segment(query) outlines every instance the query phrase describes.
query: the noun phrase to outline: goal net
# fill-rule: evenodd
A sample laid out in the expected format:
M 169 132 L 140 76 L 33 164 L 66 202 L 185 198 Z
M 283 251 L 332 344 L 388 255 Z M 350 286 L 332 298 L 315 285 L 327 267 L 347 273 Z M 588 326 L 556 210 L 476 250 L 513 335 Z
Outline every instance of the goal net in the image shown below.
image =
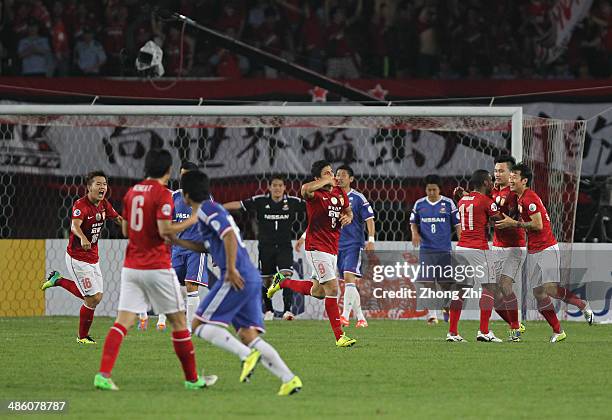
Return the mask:
M 324 158 L 334 166 L 349 164 L 355 172 L 354 188 L 367 196 L 376 214 L 377 250 L 411 250 L 408 219 L 413 203 L 424 195 L 423 176 L 436 173 L 443 178 L 443 194 L 450 196 L 455 185 L 466 186 L 472 172 L 477 169 L 493 170 L 494 157 L 508 153 L 530 164 L 535 174 L 534 188 L 547 206 L 558 242 L 572 242 L 585 125 L 584 121 L 563 121 L 522 115 L 521 108 L 510 107 L 234 106 L 230 107 L 18 105 L 0 105 L 0 274 L 0 316 L 76 314 L 80 303 L 70 295 L 50 288 L 44 295 L 38 288 L 52 268 L 64 273 L 64 255 L 70 228 L 71 204 L 85 193 L 84 175 L 93 170 L 104 170 L 109 176 L 109 200 L 120 211 L 122 194 L 142 176 L 144 156 L 149 148 L 162 147 L 171 151 L 175 160 L 171 188 L 177 188 L 180 161 L 191 160 L 211 177 L 213 197 L 219 202 L 238 200 L 266 192 L 270 174 L 285 174 L 288 194 L 298 195 L 300 184 L 308 180 L 311 163 Z M 96 311 L 99 315 L 115 315 L 118 300 L 119 280 L 125 245 L 118 228 L 109 222 L 102 231 L 99 249 L 105 288 L 103 301 Z M 257 261 L 257 228 L 254 217 L 247 214 L 235 214 L 253 261 Z M 324 312 L 321 302 L 294 296 L 294 310 L 304 318 L 320 318 Z M 308 276 L 302 253 L 293 254 L 297 276 Z M 293 226 L 296 239 L 305 229 L 305 214 Z M 383 316 L 403 317 L 402 311 L 384 311 Z

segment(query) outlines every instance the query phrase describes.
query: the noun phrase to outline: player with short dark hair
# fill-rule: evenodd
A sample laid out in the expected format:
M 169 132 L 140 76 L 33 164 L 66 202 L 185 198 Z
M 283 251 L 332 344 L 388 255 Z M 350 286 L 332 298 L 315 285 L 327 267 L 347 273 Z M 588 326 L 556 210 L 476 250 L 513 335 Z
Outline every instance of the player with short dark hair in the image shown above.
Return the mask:
M 489 197 L 493 184 L 489 172 L 483 169 L 474 171 L 469 183 L 470 192 L 459 200 L 458 206 L 461 223 L 461 237 L 457 245 L 458 256 L 466 260 L 466 266 L 472 267 L 477 274 L 479 266 L 482 270 L 482 274 L 478 279 L 483 287 L 482 296 L 480 300 L 480 329 L 477 334 L 477 341 L 490 342 L 502 342 L 488 327 L 491 311 L 493 307 L 493 297 L 485 286 L 491 283 L 495 283 L 495 274 L 492 268 L 492 262 L 488 244 L 488 232 L 489 220 L 496 220 L 501 218 L 496 203 Z M 451 301 L 450 310 L 449 331 L 447 335 L 447 342 L 461 342 L 465 341 L 458 333 L 457 327 L 463 304 L 462 292 L 457 299 Z M 465 287 L 471 287 L 475 285 L 476 275 L 470 281 Z
M 172 265 L 177 275 L 181 288 L 182 293 L 185 295 L 186 305 L 187 328 L 190 329 L 197 308 L 200 302 L 200 294 L 206 294 L 208 291 L 208 254 L 204 253 L 197 253 L 173 244 L 172 249 Z M 172 192 L 172 198 L 174 203 L 173 218 L 173 222 L 179 223 L 190 218 L 192 214 L 192 208 L 185 203 L 183 197 L 182 188 Z M 196 240 L 199 236 L 197 225 L 193 225 L 184 231 L 180 233 L 179 238 L 189 240 Z M 184 174 L 190 171 L 198 170 L 198 166 L 192 162 L 186 161 L 181 164 L 180 171 L 181 179 Z M 159 314 L 157 325 L 157 330 L 164 330 L 166 327 L 166 318 L 165 314 Z M 200 285 L 203 289 L 199 290 Z
M 121 286 L 118 307 L 118 315 L 105 340 L 99 372 L 94 379 L 94 387 L 104 390 L 119 390 L 110 377 L 124 337 L 136 321 L 139 313 L 146 312 L 150 305 L 156 313 L 166 313 L 172 329 L 172 339 L 175 352 L 181 363 L 185 377 L 185 388 L 193 390 L 213 385 L 217 379 L 215 375 L 198 377 L 191 335 L 186 327 L 184 305 L 175 271 L 172 267 L 170 249 L 165 240 L 195 224 L 197 219 L 193 217 L 181 223 L 172 223 L 173 203 L 171 191 L 166 187 L 171 174 L 172 160 L 170 153 L 162 149 L 151 149 L 145 157 L 145 168 L 146 178 L 129 189 L 123 200 L 123 212 L 122 231 L 128 242 L 124 264 L 121 273 Z
M 419 248 L 419 262 L 422 267 L 439 267 L 451 266 L 451 241 L 453 228 L 456 232 L 459 239 L 461 234 L 461 226 L 457 207 L 451 198 L 441 195 L 442 180 L 437 174 L 426 175 L 423 180 L 426 196 L 417 200 L 414 205 L 410 215 L 410 226 L 412 237 L 412 244 L 414 248 Z M 431 277 L 426 274 L 418 277 L 417 281 L 425 283 L 424 287 L 433 288 L 438 287 L 445 289 L 449 287 L 453 279 Z M 426 323 L 433 325 L 438 323 L 438 317 L 435 309 L 429 311 Z
M 292 226 L 298 214 L 305 212 L 305 202 L 300 198 L 286 194 L 286 188 L 284 177 L 279 174 L 273 174 L 268 181 L 268 193 L 256 195 L 241 201 L 234 201 L 223 204 L 224 208 L 231 211 L 242 210 L 256 213 L 258 228 L 258 240 L 259 268 L 263 278 L 264 320 L 274 320 L 274 313 L 271 300 L 265 295 L 275 273 L 280 272 L 285 276 L 290 277 L 293 273 L 293 253 L 291 242 L 294 238 Z M 287 288 L 283 290 L 283 320 L 291 320 L 295 317 L 292 311 L 293 291 Z
M 63 288 L 78 298 L 84 301 L 79 314 L 79 327 L 77 342 L 83 344 L 96 344 L 95 340 L 89 336 L 89 331 L 94 318 L 94 310 L 101 301 L 103 294 L 103 278 L 100 269 L 98 251 L 98 241 L 101 231 L 106 219 L 114 220 L 117 224 L 121 224 L 122 219 L 105 197 L 108 190 L 108 179 L 104 171 L 94 171 L 87 174 L 86 179 L 87 194 L 76 201 L 72 207 L 71 228 L 66 255 L 66 265 L 73 280 L 62 277 L 58 271 L 52 270 L 41 288 L 43 291 L 51 287 L 58 286 Z
M 283 381 L 278 394 L 285 397 L 299 391 L 303 387 L 300 378 L 291 371 L 274 348 L 260 337 L 259 333 L 265 332 L 261 309 L 261 276 L 250 260 L 239 230 L 232 217 L 225 208 L 210 199 L 208 177 L 200 171 L 189 171 L 182 178 L 183 195 L 186 202 L 198 216 L 199 239 L 195 241 L 173 238 L 173 242 L 184 248 L 199 252 L 208 249 L 214 261 L 221 271 L 221 281 L 217 281 L 199 306 L 192 326 L 194 334 L 216 346 L 235 354 L 242 360 L 241 382 L 247 382 L 261 357 L 266 369 Z M 236 339 L 226 328 L 230 323 L 235 327 L 241 340 Z
M 289 288 L 304 295 L 308 295 L 325 300 L 325 307 L 336 341 L 336 347 L 348 347 L 354 345 L 356 341 L 344 334 L 340 320 L 340 315 L 338 307 L 338 282 L 336 276 L 338 245 L 341 227 L 351 223 L 353 218 L 349 200 L 345 192 L 339 187 L 331 166 L 327 161 L 321 160 L 313 163 L 311 170 L 314 180 L 302 185 L 301 193 L 306 202 L 308 221 L 305 246 L 307 259 L 312 267 L 315 279 L 302 281 L 298 280 L 286 279 L 280 272 L 274 276 L 272 284 L 268 290 L 268 297 L 272 297 L 280 289 Z
M 521 220 L 517 221 L 507 215 L 495 224 L 497 229 L 522 228 L 527 232 L 527 272 L 528 280 L 533 289 L 533 293 L 538 305 L 538 310 L 553 329 L 553 334 L 550 339 L 551 343 L 562 341 L 567 337 L 558 320 L 551 298 L 558 299 L 578 307 L 582 312 L 589 325 L 593 325 L 594 315 L 587 301 L 581 299 L 571 291 L 560 286 L 560 253 L 558 244 L 552 230 L 548 213 L 539 196 L 530 188 L 533 176 L 530 168 L 525 163 L 519 163 L 512 166 L 512 174 L 510 178 L 510 187 L 518 196 L 518 208 Z

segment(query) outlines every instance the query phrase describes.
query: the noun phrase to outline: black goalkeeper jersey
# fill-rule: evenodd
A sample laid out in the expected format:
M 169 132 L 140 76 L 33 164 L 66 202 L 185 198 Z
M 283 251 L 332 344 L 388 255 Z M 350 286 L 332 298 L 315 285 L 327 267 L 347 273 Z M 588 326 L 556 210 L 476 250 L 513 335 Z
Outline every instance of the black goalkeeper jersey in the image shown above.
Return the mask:
M 297 214 L 305 211 L 305 201 L 295 196 L 284 195 L 280 201 L 276 202 L 272 199 L 270 193 L 262 195 L 257 195 L 245 200 L 241 201 L 242 209 L 252 212 L 256 211 L 259 231 L 258 238 L 259 242 L 259 246 L 266 245 L 285 245 L 289 244 L 295 235 L 292 231 L 292 226 L 296 218 Z

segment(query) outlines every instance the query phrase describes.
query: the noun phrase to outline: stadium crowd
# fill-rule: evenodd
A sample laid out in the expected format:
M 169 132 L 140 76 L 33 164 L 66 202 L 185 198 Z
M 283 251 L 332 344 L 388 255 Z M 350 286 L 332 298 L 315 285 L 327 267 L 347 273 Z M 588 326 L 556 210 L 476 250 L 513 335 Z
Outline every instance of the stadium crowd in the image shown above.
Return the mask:
M 612 72 L 612 0 L 595 0 L 589 14 L 573 33 L 567 49 L 556 61 L 546 65 L 537 59 L 537 46 L 554 35 L 548 12 L 555 0 L 500 0 L 493 2 L 469 0 L 176 0 L 168 7 L 226 35 L 339 79 L 368 78 L 482 79 L 547 78 L 553 79 L 606 78 Z M 182 33 L 180 24 L 161 21 L 153 12 L 154 0 L 2 0 L 1 4 L 0 75 L 76 76 L 135 76 L 134 59 L 138 50 L 147 40 L 154 39 L 163 46 L 166 77 L 254 77 L 277 78 L 284 76 L 275 70 L 216 46 L 206 40 L 200 33 L 188 28 Z

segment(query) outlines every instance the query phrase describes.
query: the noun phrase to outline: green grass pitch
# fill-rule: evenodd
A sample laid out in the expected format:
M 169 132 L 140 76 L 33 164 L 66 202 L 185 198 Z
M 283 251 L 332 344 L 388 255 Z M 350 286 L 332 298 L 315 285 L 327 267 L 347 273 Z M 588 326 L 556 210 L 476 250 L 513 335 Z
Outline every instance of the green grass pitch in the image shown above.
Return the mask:
M 249 384 L 238 383 L 239 362 L 233 355 L 214 348 L 198 338 L 194 338 L 198 365 L 221 377 L 215 387 L 198 392 L 183 390 L 180 366 L 173 352 L 168 332 L 131 330 L 123 344 L 112 376 L 121 390 L 113 393 L 94 390 L 92 381 L 98 367 L 105 335 L 112 322 L 111 318 L 95 318 L 92 335 L 100 341 L 94 346 L 79 345 L 74 341 L 78 319 L 74 317 L 46 317 L 42 318 L 0 318 L 1 366 L 0 399 L 38 400 L 65 399 L 69 401 L 69 411 L 60 418 L 109 419 L 267 418 L 291 419 L 310 418 L 392 418 L 396 419 L 415 418 L 551 418 L 610 418 L 612 387 L 612 326 L 564 322 L 568 340 L 557 344 L 548 343 L 550 328 L 542 322 L 529 322 L 523 343 L 475 343 L 476 321 L 464 321 L 459 330 L 470 343 L 448 343 L 444 341 L 447 324 L 429 326 L 419 321 L 372 321 L 367 329 L 348 328 L 347 333 L 359 340 L 354 348 L 336 349 L 327 321 L 268 322 L 265 338 L 276 347 L 290 367 L 303 379 L 303 391 L 291 397 L 276 397 L 280 382 L 260 364 Z M 501 337 L 506 329 L 501 323 L 493 323 L 492 329 Z M 56 415 L 26 415 L 21 418 L 52 418 Z

